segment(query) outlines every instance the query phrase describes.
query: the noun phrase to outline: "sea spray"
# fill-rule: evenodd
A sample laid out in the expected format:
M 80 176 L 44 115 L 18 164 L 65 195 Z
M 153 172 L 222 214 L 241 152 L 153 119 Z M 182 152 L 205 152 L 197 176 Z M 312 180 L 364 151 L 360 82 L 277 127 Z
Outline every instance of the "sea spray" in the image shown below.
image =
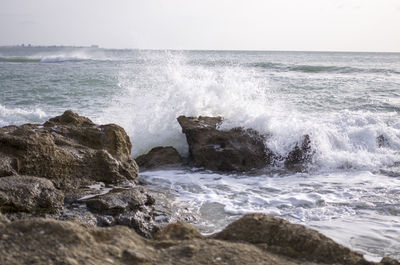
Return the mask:
M 42 109 L 38 108 L 27 109 L 17 108 L 8 108 L 0 104 L 0 127 L 1 127 L 12 124 L 21 124 L 27 122 L 25 121 L 35 122 L 39 122 L 41 121 L 48 116 Z
M 131 69 L 124 69 L 120 75 L 121 94 L 116 97 L 114 103 L 106 112 L 110 120 L 117 118 L 133 137 L 134 155 L 144 152 L 157 145 L 173 145 L 184 155 L 187 151 L 187 147 L 176 118 L 181 115 L 192 116 L 223 116 L 226 124 L 233 126 L 245 126 L 249 122 L 263 115 L 269 109 L 275 113 L 281 104 L 276 100 L 274 100 L 268 87 L 268 80 L 257 76 L 252 69 L 228 66 L 215 68 L 209 68 L 202 65 L 189 65 L 185 63 L 186 57 L 182 54 L 173 54 L 166 52 L 164 56 L 147 67 L 140 72 L 131 73 Z M 137 79 L 137 74 L 144 76 L 146 80 Z
M 153 147 L 171 145 L 178 149 L 183 155 L 187 154 L 187 144 L 176 119 L 179 115 L 194 116 L 222 116 L 224 120 L 221 129 L 227 129 L 240 126 L 257 130 L 269 136 L 266 141 L 269 148 L 284 158 L 306 134 L 310 135 L 312 147 L 316 152 L 313 161 L 315 167 L 324 169 L 347 168 L 355 168 L 377 170 L 382 167 L 389 167 L 400 161 L 400 131 L 398 127 L 400 121 L 395 112 L 378 113 L 371 111 L 343 110 L 332 113 L 330 109 L 314 112 L 301 111 L 289 100 L 285 101 L 278 90 L 269 82 L 269 77 L 249 68 L 229 64 L 225 66 L 212 67 L 199 64 L 187 63 L 187 54 L 166 52 L 157 54 L 147 59 L 150 64 L 140 70 L 127 68 L 121 70 L 119 77 L 120 92 L 106 111 L 106 121 L 117 120 L 132 135 L 134 156 L 144 153 Z M 380 148 L 377 137 L 383 136 L 388 145 Z M 308 97 L 305 93 L 295 97 Z M 140 56 L 150 56 L 147 52 Z

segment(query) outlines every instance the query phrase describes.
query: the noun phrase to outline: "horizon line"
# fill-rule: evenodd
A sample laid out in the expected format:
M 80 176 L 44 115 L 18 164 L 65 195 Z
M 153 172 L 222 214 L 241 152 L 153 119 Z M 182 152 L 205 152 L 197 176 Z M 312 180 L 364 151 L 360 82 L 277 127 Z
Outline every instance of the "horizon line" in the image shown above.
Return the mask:
M 27 43 L 29 44 L 18 44 L 4 45 L 0 45 L 0 49 L 1 48 L 9 47 L 8 48 L 14 47 L 27 48 L 87 48 L 109 50 L 131 50 L 154 51 L 197 51 L 214 52 L 218 51 L 227 52 L 310 52 L 333 53 L 400 53 L 400 51 L 370 51 L 348 50 L 290 50 L 268 49 L 264 50 L 256 49 L 203 49 L 195 48 L 191 49 L 181 48 L 183 49 L 175 48 L 118 48 L 102 47 L 99 45 L 38 45 L 34 45 Z

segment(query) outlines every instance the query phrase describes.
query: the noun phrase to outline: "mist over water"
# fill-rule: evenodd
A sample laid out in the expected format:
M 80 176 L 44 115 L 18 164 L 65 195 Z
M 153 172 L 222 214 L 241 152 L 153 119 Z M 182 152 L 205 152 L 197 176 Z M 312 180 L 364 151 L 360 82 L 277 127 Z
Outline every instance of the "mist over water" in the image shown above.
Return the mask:
M 70 108 L 98 123 L 116 123 L 125 128 L 133 144 L 132 155 L 136 157 L 156 146 L 173 145 L 183 155 L 187 154 L 186 140 L 176 119 L 180 115 L 192 116 L 205 115 L 225 117 L 221 128 L 243 127 L 255 129 L 268 135 L 267 146 L 278 154 L 286 155 L 306 133 L 310 136 L 315 155 L 307 173 L 293 173 L 280 170 L 259 176 L 217 174 L 199 170 L 182 170 L 143 172 L 142 177 L 174 195 L 178 205 L 186 205 L 194 214 L 194 222 L 203 232 L 212 233 L 243 214 L 256 211 L 277 215 L 313 227 L 344 244 L 371 256 L 388 255 L 399 259 L 400 247 L 400 117 L 400 54 L 370 53 L 256 52 L 226 51 L 159 51 L 113 50 L 82 48 L 0 48 L 0 126 L 30 122 L 42 122 Z

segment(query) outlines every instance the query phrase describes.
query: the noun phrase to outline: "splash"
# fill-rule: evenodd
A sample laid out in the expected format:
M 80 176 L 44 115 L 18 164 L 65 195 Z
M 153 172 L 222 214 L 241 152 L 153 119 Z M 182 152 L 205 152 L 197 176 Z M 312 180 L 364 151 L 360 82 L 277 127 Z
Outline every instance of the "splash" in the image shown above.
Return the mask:
M 176 120 L 179 115 L 194 116 L 203 115 L 216 116 L 221 115 L 228 121 L 233 121 L 238 125 L 257 116 L 265 111 L 265 105 L 270 97 L 266 80 L 257 77 L 253 71 L 236 67 L 225 67 L 211 68 L 200 65 L 187 65 L 185 55 L 167 52 L 149 59 L 148 67 L 140 70 L 136 69 L 124 69 L 119 76 L 121 92 L 109 109 L 105 111 L 107 121 L 117 120 L 132 135 L 135 156 L 157 145 L 172 145 L 178 148 L 180 152 L 185 153 L 187 149 L 185 138 Z M 278 104 L 275 100 L 274 105 Z
M 316 154 L 313 161 L 315 166 L 328 169 L 341 168 L 358 168 L 374 170 L 387 166 L 391 166 L 400 161 L 400 120 L 396 112 L 382 113 L 344 110 L 333 112 L 327 108 L 325 112 L 311 112 L 299 111 L 294 104 L 284 98 L 278 89 L 271 85 L 267 76 L 253 69 L 230 64 L 213 67 L 206 65 L 189 63 L 184 53 L 162 52 L 154 54 L 145 53 L 141 55 L 146 62 L 146 68 L 124 68 L 119 75 L 119 93 L 101 118 L 101 122 L 117 122 L 127 130 L 133 141 L 133 156 L 149 151 L 151 147 L 172 145 L 185 155 L 187 151 L 186 141 L 176 120 L 179 115 L 194 116 L 204 115 L 224 117 L 223 130 L 239 126 L 255 129 L 270 136 L 267 142 L 270 149 L 284 157 L 305 134 L 309 134 Z M 383 136 L 387 145 L 381 147 L 376 139 Z M 297 94 L 299 98 L 308 96 Z

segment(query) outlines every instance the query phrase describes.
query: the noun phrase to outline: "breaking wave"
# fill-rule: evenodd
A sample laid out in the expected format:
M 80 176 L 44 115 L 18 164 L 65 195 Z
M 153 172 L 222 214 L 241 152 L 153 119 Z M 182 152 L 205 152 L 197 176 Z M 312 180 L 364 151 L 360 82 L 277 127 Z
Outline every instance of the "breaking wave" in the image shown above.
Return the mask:
M 0 104 L 0 127 L 8 125 L 17 125 L 29 122 L 32 123 L 36 123 L 43 122 L 48 116 L 42 109 L 38 108 L 27 109 L 6 107 Z
M 255 129 L 270 136 L 267 141 L 268 147 L 284 157 L 306 133 L 310 135 L 315 154 L 313 163 L 316 167 L 327 169 L 348 168 L 371 170 L 377 170 L 383 167 L 391 167 L 400 161 L 400 119 L 395 111 L 378 113 L 371 111 L 343 110 L 334 112 L 330 110 L 315 112 L 300 110 L 293 104 L 286 100 L 279 91 L 271 86 L 268 78 L 246 67 L 234 66 L 219 68 L 212 68 L 201 65 L 186 64 L 185 56 L 167 53 L 157 64 L 150 65 L 140 73 L 133 73 L 131 69 L 124 69 L 119 76 L 121 92 L 112 102 L 110 107 L 104 113 L 101 122 L 118 122 L 127 130 L 133 141 L 133 155 L 138 155 L 147 151 L 154 146 L 171 145 L 175 147 L 183 154 L 187 153 L 186 140 L 176 120 L 179 115 L 193 116 L 206 115 L 224 117 L 223 129 L 239 126 Z M 377 137 L 384 137 L 386 145 L 381 147 Z M 299 100 L 304 95 L 298 94 Z

